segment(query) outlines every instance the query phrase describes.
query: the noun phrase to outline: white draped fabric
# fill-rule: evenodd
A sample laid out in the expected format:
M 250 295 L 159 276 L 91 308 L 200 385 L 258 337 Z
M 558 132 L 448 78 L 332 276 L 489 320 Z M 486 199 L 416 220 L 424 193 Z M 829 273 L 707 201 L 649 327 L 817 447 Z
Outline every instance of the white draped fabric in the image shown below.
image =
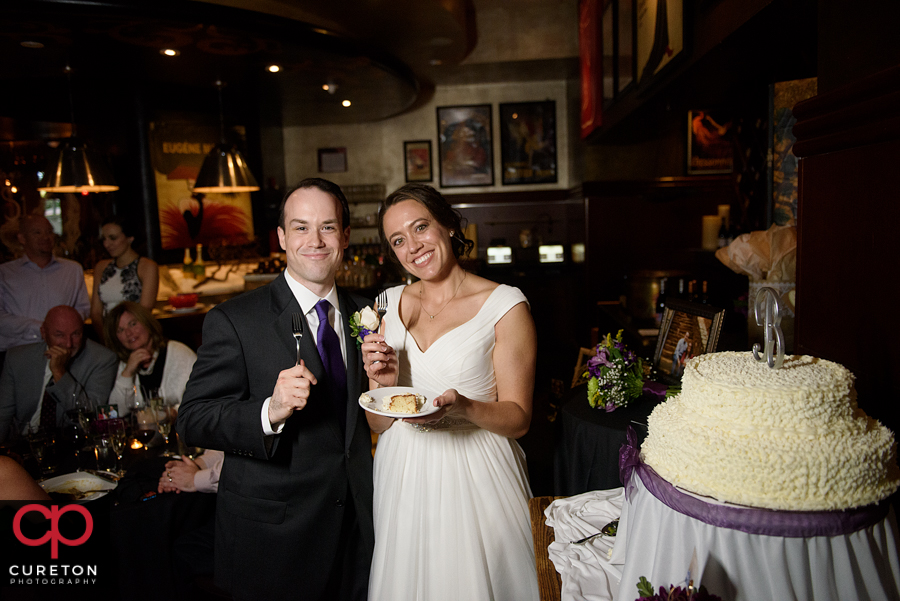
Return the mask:
M 873 526 L 846 535 L 795 538 L 749 534 L 739 531 L 710 525 L 671 509 L 649 492 L 636 472 L 631 481 L 634 487 L 629 500 L 622 503 L 624 488 L 593 492 L 553 502 L 546 510 L 547 524 L 554 527 L 556 541 L 549 547 L 549 555 L 562 579 L 562 601 L 632 601 L 638 598 L 637 583 L 642 576 L 650 580 L 657 592 L 660 586 L 683 586 L 693 557 L 697 559 L 694 580 L 725 601 L 748 601 L 762 599 L 817 601 L 884 601 L 900 599 L 900 566 L 896 520 L 892 509 L 886 518 Z M 565 544 L 598 530 L 615 516 L 617 505 L 622 511 L 614 547 L 606 537 L 599 537 L 583 545 Z
M 463 420 L 452 423 L 445 419 L 429 432 L 397 420 L 379 439 L 375 457 L 374 480 L 375 548 L 369 586 L 369 599 L 373 601 L 528 601 L 539 598 L 527 500 L 531 497 L 524 454 L 516 441 L 482 430 Z M 499 285 L 473 319 L 444 335 L 423 353 L 403 326 L 397 311 L 403 287 L 389 289 L 389 310 L 385 318 L 387 343 L 396 350 L 400 363 L 400 385 L 438 394 L 452 387 L 468 398 L 483 402 L 497 402 L 496 382 L 491 358 L 494 345 L 494 325 L 514 306 L 527 300 L 518 289 Z

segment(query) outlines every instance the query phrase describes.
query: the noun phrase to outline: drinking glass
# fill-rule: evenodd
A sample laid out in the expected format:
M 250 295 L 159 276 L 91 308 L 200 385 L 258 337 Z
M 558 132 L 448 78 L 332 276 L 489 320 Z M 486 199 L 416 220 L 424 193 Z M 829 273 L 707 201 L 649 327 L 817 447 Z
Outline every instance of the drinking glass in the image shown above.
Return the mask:
M 104 471 L 114 471 L 116 468 L 116 455 L 113 446 L 113 439 L 108 433 L 107 434 L 99 435 L 94 439 L 94 451 L 97 462 L 97 469 Z
M 164 450 L 161 456 L 170 457 L 174 455 L 169 449 L 169 438 L 174 425 L 176 414 L 176 408 L 172 406 L 163 403 L 157 406 L 156 410 L 158 431 L 161 433 L 164 439 Z
M 143 444 L 145 450 L 149 451 L 149 445 L 157 433 L 157 415 L 156 406 L 153 401 L 155 400 L 150 391 L 142 390 L 143 399 L 136 398 L 134 412 L 134 430 L 135 438 Z
M 54 472 L 56 468 L 56 456 L 53 438 L 44 431 L 40 429 L 28 429 L 27 438 L 32 455 L 34 456 L 41 470 L 42 476 L 46 476 Z
M 107 432 L 111 440 L 112 448 L 116 455 L 119 475 L 124 475 L 124 470 L 122 463 L 125 447 L 127 443 L 127 435 L 125 422 L 122 418 L 108 419 L 108 425 Z

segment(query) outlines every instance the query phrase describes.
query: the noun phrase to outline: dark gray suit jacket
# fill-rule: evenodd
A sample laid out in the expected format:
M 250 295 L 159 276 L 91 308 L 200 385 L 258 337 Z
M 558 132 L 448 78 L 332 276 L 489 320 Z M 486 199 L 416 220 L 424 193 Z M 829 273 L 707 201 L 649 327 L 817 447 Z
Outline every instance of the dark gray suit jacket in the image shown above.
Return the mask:
M 46 343 L 42 341 L 12 348 L 7 353 L 0 384 L 0 443 L 7 438 L 14 423 L 23 427 L 33 416 L 37 409 L 48 359 L 43 355 L 47 348 Z M 49 384 L 46 389 L 57 400 L 57 422 L 61 422 L 65 411 L 74 408 L 74 393 L 84 390 L 95 404 L 106 404 L 116 377 L 118 359 L 112 351 L 91 340 L 86 340 L 83 348 L 72 360 L 64 377 L 57 382 Z
M 370 429 L 357 401 L 366 376 L 348 323 L 343 323 L 347 362 L 346 433 L 343 437 L 327 388 L 324 369 L 307 325 L 300 349 L 307 366 L 317 378 L 306 407 L 290 416 L 279 436 L 265 437 L 261 424 L 262 404 L 272 394 L 279 372 L 296 364 L 296 348 L 291 326 L 291 315 L 302 311 L 282 275 L 272 283 L 229 300 L 207 313 L 203 328 L 203 340 L 178 413 L 177 430 L 188 445 L 223 450 L 226 455 L 219 483 L 216 513 L 215 576 L 217 584 L 239 599 L 321 599 L 339 551 L 339 540 L 346 507 L 352 503 L 359 523 L 358 535 L 349 543 L 355 555 L 355 566 L 344 569 L 344 578 L 352 578 L 357 594 L 346 598 L 365 599 L 374 537 L 372 517 L 373 482 Z M 345 320 L 369 301 L 339 290 L 340 308 Z

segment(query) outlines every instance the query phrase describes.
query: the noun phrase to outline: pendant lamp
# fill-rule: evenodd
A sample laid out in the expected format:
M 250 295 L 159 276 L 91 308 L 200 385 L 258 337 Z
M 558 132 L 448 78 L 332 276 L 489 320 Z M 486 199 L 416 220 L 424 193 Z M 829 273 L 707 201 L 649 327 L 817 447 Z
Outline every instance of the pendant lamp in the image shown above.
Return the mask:
M 67 76 L 72 132 L 72 137 L 63 140 L 56 150 L 41 180 L 38 190 L 48 192 L 65 193 L 108 192 L 118 190 L 119 188 L 104 161 L 88 149 L 85 143 L 77 137 L 72 94 L 71 67 L 67 65 L 64 70 Z
M 226 144 L 225 137 L 222 91 L 224 84 L 220 81 L 215 82 L 218 91 L 220 126 L 220 143 L 215 146 L 205 158 L 194 185 L 193 191 L 203 193 L 225 193 L 252 192 L 260 189 L 243 156 L 234 144 Z

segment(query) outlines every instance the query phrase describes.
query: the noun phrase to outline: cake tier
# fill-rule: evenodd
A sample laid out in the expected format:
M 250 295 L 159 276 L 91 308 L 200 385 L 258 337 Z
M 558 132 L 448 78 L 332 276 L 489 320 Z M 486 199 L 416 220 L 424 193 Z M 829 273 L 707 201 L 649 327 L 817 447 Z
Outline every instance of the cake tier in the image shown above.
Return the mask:
M 691 360 L 686 366 L 682 380 L 682 403 L 697 419 L 706 418 L 714 423 L 729 422 L 731 428 L 742 433 L 750 433 L 759 428 L 784 430 L 795 435 L 817 436 L 822 432 L 851 427 L 851 432 L 859 432 L 858 426 L 848 426 L 853 417 L 857 416 L 852 372 L 837 363 L 808 356 L 785 356 L 783 369 L 771 369 L 765 363 L 754 360 L 752 353 L 724 352 L 701 355 Z
M 643 459 L 664 479 L 689 491 L 732 503 L 782 510 L 827 510 L 844 509 L 871 504 L 889 496 L 900 483 L 893 435 L 878 422 L 866 417 L 850 418 L 854 425 L 823 433 L 814 438 L 793 436 L 783 431 L 774 434 L 761 429 L 737 433 L 725 422 L 699 424 L 693 411 L 677 396 L 655 408 L 649 419 L 649 434 L 642 446 Z

